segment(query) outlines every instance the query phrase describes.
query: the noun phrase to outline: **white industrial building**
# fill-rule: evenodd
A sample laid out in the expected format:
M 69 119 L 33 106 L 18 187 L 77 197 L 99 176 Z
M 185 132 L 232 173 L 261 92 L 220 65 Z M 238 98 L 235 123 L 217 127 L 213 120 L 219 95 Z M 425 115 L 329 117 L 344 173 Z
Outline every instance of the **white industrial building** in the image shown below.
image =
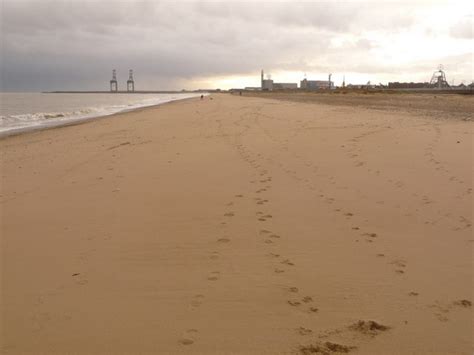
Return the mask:
M 293 89 L 297 89 L 298 87 L 297 83 L 277 83 L 272 80 L 273 79 L 267 78 L 269 79 L 264 79 L 264 72 L 262 69 L 261 74 L 261 90 L 263 91 L 284 90 Z
M 306 78 L 301 81 L 300 82 L 300 88 L 304 90 L 313 90 L 326 89 L 330 89 L 334 87 L 334 83 L 332 81 L 326 80 L 307 80 Z
M 273 80 L 269 79 L 264 79 L 266 80 L 262 80 L 261 89 L 267 91 L 272 91 L 273 89 Z

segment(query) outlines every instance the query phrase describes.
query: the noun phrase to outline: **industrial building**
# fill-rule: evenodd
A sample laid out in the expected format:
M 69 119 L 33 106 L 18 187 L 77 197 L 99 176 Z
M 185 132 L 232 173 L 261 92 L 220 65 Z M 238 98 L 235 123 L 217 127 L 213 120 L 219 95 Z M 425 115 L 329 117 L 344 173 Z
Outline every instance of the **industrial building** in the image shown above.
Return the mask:
M 293 89 L 297 89 L 298 87 L 297 83 L 273 83 L 273 90 L 280 90 Z
M 293 89 L 297 89 L 298 87 L 297 83 L 278 83 L 274 82 L 271 78 L 264 79 L 264 72 L 262 69 L 261 74 L 261 90 L 263 91 L 284 90 Z
M 269 79 L 265 79 L 267 80 L 262 80 L 261 90 L 266 91 L 272 91 L 273 89 L 273 80 Z
M 373 89 L 381 88 L 385 87 L 381 84 L 377 85 L 375 84 L 371 84 L 371 82 L 369 81 L 365 84 L 349 84 L 345 86 L 346 88 L 351 89 L 363 89 L 367 90 L 368 89 Z
M 300 89 L 307 90 L 309 90 L 330 89 L 334 87 L 334 83 L 332 81 L 326 80 L 307 80 L 306 78 L 300 81 Z

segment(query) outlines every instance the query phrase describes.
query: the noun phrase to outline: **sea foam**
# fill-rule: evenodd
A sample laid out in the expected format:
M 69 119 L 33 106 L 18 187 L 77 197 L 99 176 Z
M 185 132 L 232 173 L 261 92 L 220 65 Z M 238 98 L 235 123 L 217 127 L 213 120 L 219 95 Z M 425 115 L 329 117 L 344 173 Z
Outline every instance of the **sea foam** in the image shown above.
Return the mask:
M 201 96 L 201 93 L 154 94 L 65 94 L 15 93 L 0 93 L 0 136 L 42 128 L 64 125 L 74 122 L 107 116 L 112 114 L 189 98 Z

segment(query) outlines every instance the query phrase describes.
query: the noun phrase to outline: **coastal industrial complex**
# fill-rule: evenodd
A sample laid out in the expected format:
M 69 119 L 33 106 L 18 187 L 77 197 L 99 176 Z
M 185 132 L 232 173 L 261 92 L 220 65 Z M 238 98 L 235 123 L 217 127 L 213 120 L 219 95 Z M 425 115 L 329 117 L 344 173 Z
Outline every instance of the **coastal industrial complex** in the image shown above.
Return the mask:
M 264 70 L 261 70 L 261 84 L 260 88 L 245 88 L 247 89 L 260 90 L 264 91 L 285 90 L 293 90 L 298 89 L 298 83 L 281 83 L 273 81 L 270 75 L 265 79 L 264 74 Z M 334 88 L 334 84 L 331 80 L 331 74 L 329 74 L 329 78 L 327 81 L 321 80 L 307 80 L 306 78 L 300 81 L 300 89 L 308 90 L 329 89 Z
M 449 84 L 443 67 L 441 64 L 433 73 L 429 82 L 390 82 L 387 84 L 372 84 L 369 80 L 367 83 L 357 84 L 350 83 L 346 85 L 345 75 L 341 86 L 336 86 L 332 80 L 332 74 L 328 74 L 327 80 L 311 80 L 305 77 L 299 83 L 291 82 L 275 82 L 270 74 L 265 75 L 263 68 L 260 73 L 260 86 L 230 89 L 229 92 L 242 91 L 263 91 L 267 92 L 278 91 L 313 91 L 343 89 L 362 89 L 366 90 L 373 89 L 417 90 L 443 90 L 461 92 L 467 91 L 472 92 L 474 88 L 472 83 L 468 85 L 461 83 L 457 85 Z M 129 69 L 129 76 L 126 82 L 126 91 L 120 91 L 118 87 L 117 72 L 114 68 L 112 71 L 112 78 L 109 83 L 110 85 L 110 92 L 115 93 L 136 93 L 135 88 L 135 82 L 133 76 L 133 70 Z M 207 90 L 199 89 L 192 92 L 221 92 L 221 89 L 211 89 Z M 140 93 L 149 92 L 159 92 L 157 91 L 139 91 Z
M 327 80 L 310 80 L 305 77 L 300 83 L 276 82 L 272 79 L 271 75 L 265 75 L 264 70 L 260 71 L 260 79 L 261 85 L 258 87 L 246 87 L 242 90 L 251 91 L 260 91 L 299 90 L 306 91 L 331 90 L 340 88 L 355 89 L 429 89 L 458 90 L 473 90 L 473 84 L 466 85 L 463 83 L 456 85 L 448 83 L 444 69 L 441 64 L 433 74 L 429 82 L 390 82 L 386 85 L 381 83 L 377 84 L 373 84 L 369 81 L 363 84 L 354 84 L 350 83 L 346 85 L 345 76 L 341 86 L 337 87 L 331 79 L 332 74 L 329 74 Z M 241 90 L 243 89 L 233 89 L 230 91 Z

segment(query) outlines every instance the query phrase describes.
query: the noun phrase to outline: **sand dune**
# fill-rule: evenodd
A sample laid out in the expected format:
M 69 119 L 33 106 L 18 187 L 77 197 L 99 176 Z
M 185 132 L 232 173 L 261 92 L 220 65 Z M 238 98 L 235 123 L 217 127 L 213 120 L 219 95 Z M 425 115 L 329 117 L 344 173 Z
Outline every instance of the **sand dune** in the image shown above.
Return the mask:
M 15 136 L 0 141 L 2 155 L 1 220 L 2 292 L 2 350 L 8 354 L 186 354 L 469 354 L 473 353 L 472 264 L 472 225 L 473 123 L 467 120 L 474 108 L 472 97 L 443 96 L 443 100 L 461 102 L 455 115 L 441 109 L 407 110 L 402 101 L 387 106 L 301 100 L 290 97 L 242 97 L 223 94 L 200 100 L 194 99 L 118 115 L 80 125 Z

